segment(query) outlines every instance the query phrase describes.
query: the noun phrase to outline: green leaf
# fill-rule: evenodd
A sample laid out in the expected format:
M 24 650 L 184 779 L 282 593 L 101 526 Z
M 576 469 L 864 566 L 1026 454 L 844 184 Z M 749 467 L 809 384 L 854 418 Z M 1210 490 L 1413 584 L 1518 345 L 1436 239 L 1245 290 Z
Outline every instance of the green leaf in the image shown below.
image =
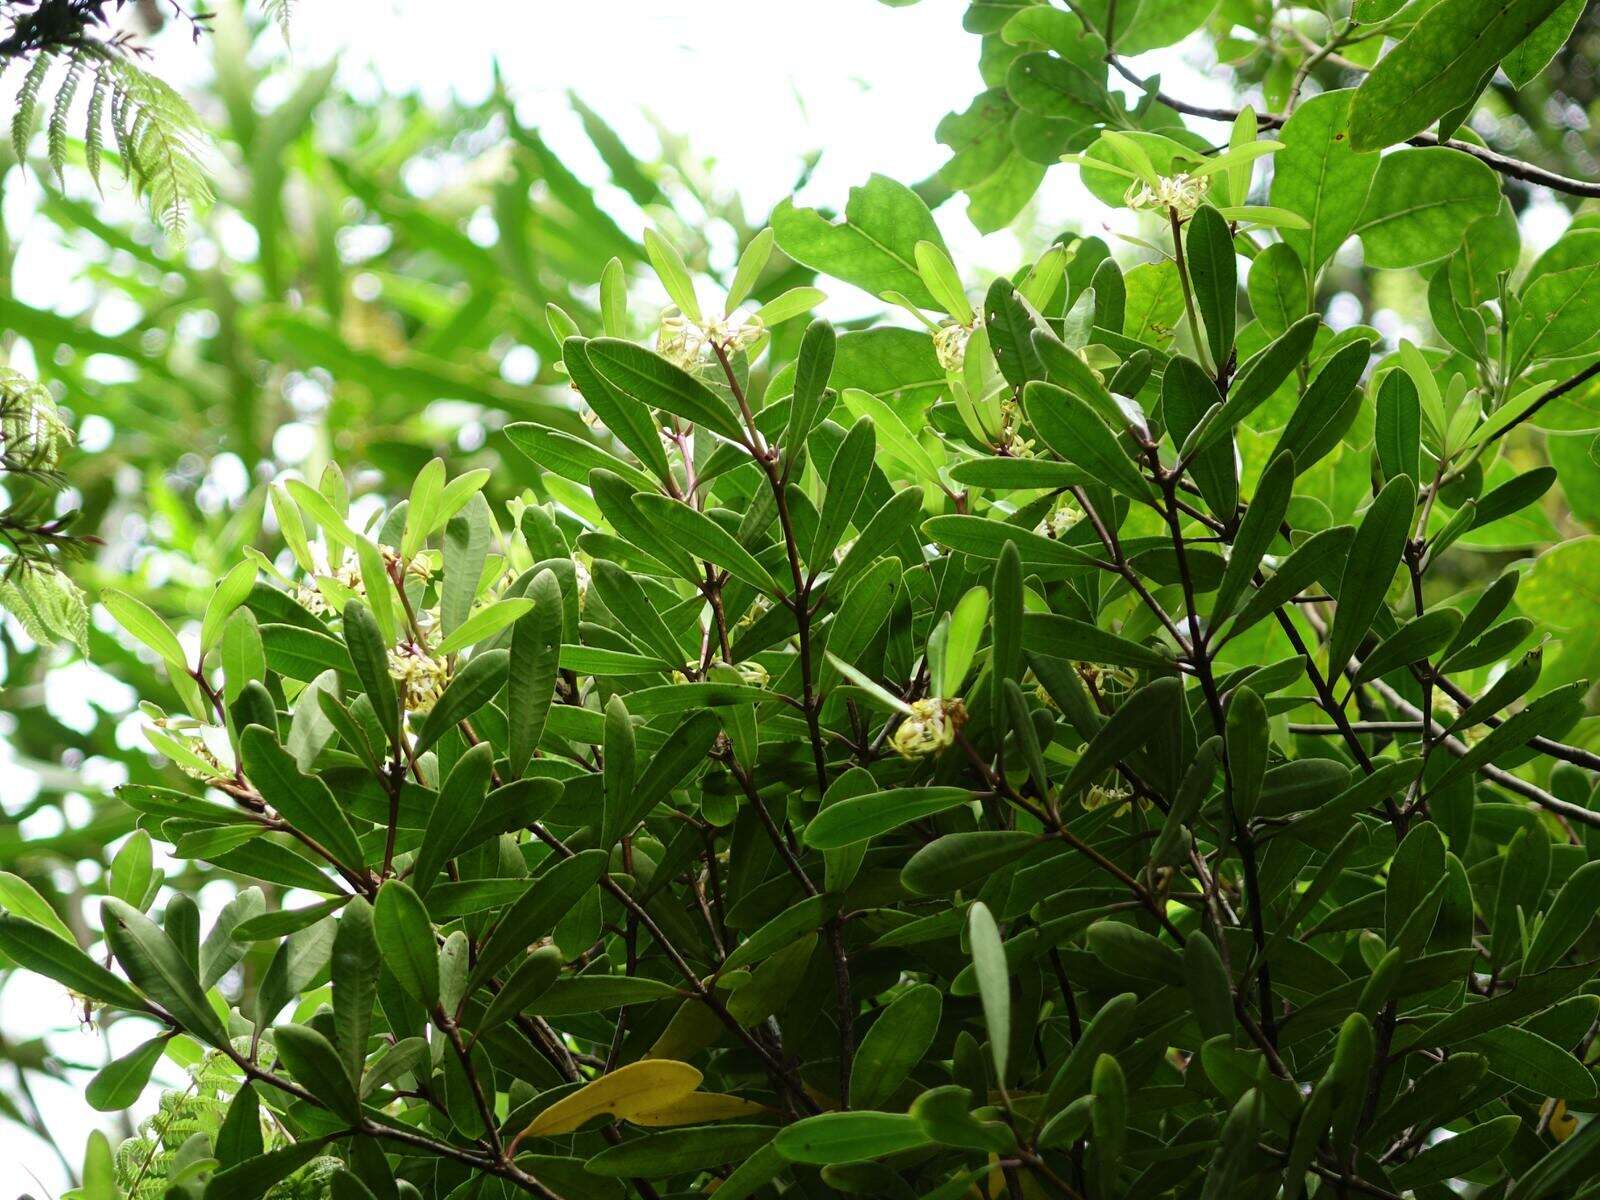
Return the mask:
M 1296 470 L 1293 454 L 1276 454 L 1261 475 L 1256 491 L 1235 536 L 1223 577 L 1213 600 L 1211 623 L 1215 627 L 1231 614 L 1249 586 L 1266 553 L 1278 536 L 1291 499 Z
M 590 358 L 590 343 L 578 338 L 568 338 L 563 342 L 562 356 L 570 378 L 585 400 L 621 443 L 662 482 L 672 477 L 658 423 L 643 396 L 635 396 L 629 387 L 612 384 L 598 369 Z M 518 430 L 526 427 L 512 426 L 507 429 L 509 439 L 537 462 L 543 464 L 539 443 L 526 434 L 518 437 Z M 638 488 L 649 478 L 630 465 L 621 469 L 608 463 L 589 462 L 583 473 L 602 465 L 625 476 Z M 572 452 L 582 454 L 587 443 L 579 443 Z
M 939 467 L 943 454 L 938 461 L 891 405 L 860 388 L 844 388 L 840 397 L 847 409 L 858 420 L 869 419 L 879 443 L 879 456 L 890 460 L 922 482 L 933 484 L 939 483 Z
M 1229 631 L 1229 638 L 1238 635 L 1292 599 L 1314 581 L 1328 577 L 1346 562 L 1355 531 L 1351 526 L 1336 526 L 1313 535 L 1293 551 L 1241 608 Z
M 773 1143 L 781 1155 L 790 1162 L 824 1166 L 835 1163 L 854 1163 L 919 1148 L 929 1141 L 920 1123 L 911 1115 L 876 1112 L 837 1112 L 808 1117 L 780 1129 Z
M 202 656 L 216 645 L 229 618 L 248 597 L 254 584 L 257 568 L 253 561 L 247 560 L 230 569 L 213 591 L 207 603 L 203 619 L 200 645 Z
M 617 1178 L 641 1177 L 651 1179 L 702 1171 L 729 1163 L 744 1162 L 771 1142 L 777 1130 L 767 1125 L 715 1124 L 656 1132 L 617 1143 L 601 1151 L 585 1163 L 585 1170 L 593 1175 Z
M 399 700 L 389 671 L 387 648 L 372 610 L 359 600 L 353 598 L 343 609 L 343 624 L 345 640 L 355 671 L 391 745 L 398 755 L 401 741 Z
M 1586 862 L 1570 875 L 1560 888 L 1545 914 L 1523 958 L 1522 969 L 1523 973 L 1536 973 L 1552 967 L 1570 950 L 1589 927 L 1595 915 L 1593 899 L 1596 880 L 1600 875 L 1600 862 Z
M 1164 672 L 1175 670 L 1173 661 L 1159 650 L 1106 631 L 1085 621 L 1053 613 L 1026 613 L 1022 620 L 1023 640 L 1031 652 L 1052 657 L 1142 668 Z
M 638 510 L 655 528 L 659 535 L 686 549 L 695 556 L 729 572 L 733 576 L 765 592 L 781 594 L 783 589 L 738 540 L 705 514 L 678 500 L 654 494 L 641 494 L 634 499 Z
M 459 625 L 433 649 L 437 655 L 450 655 L 486 640 L 530 611 L 534 601 L 525 598 L 513 597 L 492 602 L 474 613 Z
M 1421 426 L 1421 410 L 1417 390 L 1409 375 L 1403 369 L 1386 373 L 1378 389 L 1376 401 L 1376 424 L 1374 441 L 1380 468 L 1386 480 L 1405 475 L 1415 479 L 1419 477 Z
M 240 1086 L 228 1108 L 214 1142 L 213 1152 L 221 1168 L 231 1167 L 260 1155 L 264 1148 L 259 1098 L 254 1085 L 247 1081 Z
M 741 253 L 726 299 L 726 307 L 730 312 L 738 307 L 750 294 L 769 262 L 775 239 L 773 231 L 769 228 L 762 228 L 750 241 Z M 617 332 L 608 327 L 607 333 Z
M 914 854 L 901 870 L 901 883 L 911 893 L 924 896 L 949 895 L 975 881 L 983 879 L 1022 856 L 1039 844 L 1039 836 L 1024 831 L 1010 830 L 979 830 L 945 835 L 924 846 Z
M 1395 1166 L 1388 1171 L 1389 1180 L 1398 1188 L 1412 1189 L 1454 1178 L 1461 1178 L 1497 1157 L 1521 1127 L 1522 1119 L 1514 1114 L 1506 1114 L 1465 1129 L 1427 1147 L 1413 1158 Z
M 1375 150 L 1407 139 L 1476 95 L 1483 81 L 1509 49 L 1517 46 L 1558 9 L 1565 0 L 1441 0 L 1426 10 L 1396 47 L 1383 57 L 1367 76 L 1351 101 L 1350 132 L 1352 148 L 1359 152 Z
M 268 804 L 295 827 L 313 837 L 347 867 L 357 871 L 363 866 L 364 858 L 353 827 L 321 776 L 302 773 L 292 757 L 268 730 L 252 724 L 240 736 L 240 748 L 246 773 Z
M 1201 316 L 1212 361 L 1219 364 L 1226 363 L 1232 350 L 1237 316 L 1237 267 L 1232 235 L 1227 222 L 1212 206 L 1203 204 L 1193 213 L 1185 234 L 1185 249 L 1195 300 Z
M 530 1004 L 528 1012 L 546 1016 L 570 1016 L 682 997 L 683 993 L 669 984 L 647 978 L 596 974 L 557 979 Z
M 1231 1035 L 1234 1027 L 1231 982 L 1215 944 L 1202 930 L 1194 930 L 1186 939 L 1183 954 L 1183 979 L 1194 1005 L 1196 1017 L 1205 1037 Z
M 729 406 L 698 379 L 649 350 L 630 342 L 612 338 L 598 338 L 587 343 L 586 350 L 594 369 L 624 395 L 740 444 L 744 442 L 744 433 Z
M 1025 566 L 1034 569 L 1053 567 L 1093 567 L 1097 561 L 1093 555 L 1068 543 L 1019 527 L 988 518 L 961 514 L 950 514 L 929 518 L 921 528 L 928 538 L 955 551 L 988 559 L 999 559 L 1008 545 L 1018 551 Z
M 1511 332 L 1513 368 L 1542 359 L 1557 358 L 1581 352 L 1600 330 L 1600 321 L 1589 298 L 1600 275 L 1600 230 L 1587 229 L 1566 233 L 1536 260 L 1520 287 L 1520 300 Z
M 426 463 L 413 482 L 408 501 L 400 550 L 403 559 L 408 562 L 420 551 L 428 535 L 435 526 L 435 517 L 445 484 L 446 470 L 444 461 L 436 456 Z
M 1219 419 L 1223 410 L 1223 400 L 1212 378 L 1192 359 L 1176 355 L 1167 363 L 1162 382 L 1162 415 L 1174 444 L 1182 452 L 1199 429 L 1202 439 L 1207 434 L 1202 426 L 1209 416 L 1212 421 Z M 1238 480 L 1235 451 L 1231 439 L 1220 439 L 1204 451 L 1194 455 L 1187 469 L 1213 513 L 1226 523 L 1234 519 L 1238 501 Z
M 987 906 L 976 900 L 968 911 L 967 929 L 991 1053 L 997 1077 L 1003 1084 L 1006 1079 L 1011 1032 L 1011 1003 L 1009 967 L 997 925 Z
M 1362 239 L 1367 267 L 1390 269 L 1421 266 L 1446 256 L 1459 246 L 1462 230 L 1474 221 L 1494 213 L 1500 201 L 1499 180 L 1492 169 L 1477 158 L 1452 148 L 1432 146 L 1397 150 L 1382 157 L 1365 206 L 1354 230 Z
M 70 929 L 44 897 L 29 883 L 19 876 L 10 872 L 0 871 L 0 909 L 17 917 L 22 918 L 52 933 L 67 943 L 76 946 L 76 940 Z
M 1328 641 L 1327 677 L 1334 680 L 1341 674 L 1377 616 L 1397 570 L 1410 532 L 1416 503 L 1416 486 L 1409 476 L 1401 476 L 1389 481 L 1369 508 L 1352 541 L 1337 593 L 1338 604 Z
M 1442 790 L 1457 778 L 1468 776 L 1479 767 L 1492 762 L 1498 757 L 1520 747 L 1537 734 L 1558 735 L 1557 730 L 1564 732 L 1583 711 L 1582 698 L 1588 686 L 1586 681 L 1578 681 L 1547 693 L 1507 719 L 1485 737 L 1471 746 L 1466 754 L 1456 759 L 1432 785 L 1433 790 Z
M 353 897 L 338 920 L 331 953 L 331 981 L 333 996 L 334 1025 L 340 1054 L 350 1081 L 359 1086 L 365 1060 L 373 1004 L 376 997 L 381 963 L 373 910 L 363 897 Z
M 1088 945 L 1097 958 L 1108 966 L 1126 975 L 1154 981 L 1165 981 L 1176 978 L 1182 970 L 1182 963 L 1178 952 L 1149 933 L 1121 921 L 1105 920 L 1090 925 L 1086 935 Z
M 334 670 L 354 684 L 358 680 L 351 655 L 344 644 L 328 634 L 290 624 L 269 623 L 258 626 L 265 657 L 265 666 L 289 679 L 310 682 L 327 670 Z
M 914 256 L 919 275 L 928 291 L 942 308 L 961 325 L 972 326 L 976 317 L 965 295 L 961 281 L 946 251 L 931 241 L 923 240 L 914 245 Z
M 623 823 L 631 802 L 635 782 L 636 740 L 626 704 L 622 696 L 613 694 L 606 702 L 603 745 L 603 783 L 602 844 L 608 848 L 625 833 Z
M 214 1045 L 221 1045 L 227 1036 L 223 1026 L 210 1005 L 192 967 L 166 933 L 142 912 L 109 896 L 102 901 L 102 917 L 107 944 L 133 983 L 181 1024 L 185 1030 Z
M 871 469 L 876 443 L 871 417 L 863 416 L 856 421 L 835 453 L 829 468 L 827 487 L 807 560 L 808 572 L 814 576 L 824 565 L 831 562 L 833 553 L 856 514 L 865 490 L 861 485 Z
M 797 208 L 790 199 L 780 203 L 770 218 L 779 248 L 793 260 L 861 288 L 876 296 L 896 290 L 923 307 L 938 308 L 938 303 L 924 285 L 916 263 L 916 247 L 920 241 L 944 250 L 944 241 L 925 204 L 910 188 L 875 173 L 866 184 L 850 190 L 842 222 L 831 222 L 819 211 Z
M 1126 1137 L 1128 1113 L 1128 1086 L 1123 1072 L 1116 1059 L 1109 1055 L 1101 1055 L 1097 1060 L 1092 1074 L 1091 1089 L 1091 1116 L 1097 1165 L 1103 1184 L 1109 1187 L 1114 1186 L 1117 1169 Z
M 606 853 L 598 850 L 589 850 L 554 864 L 537 877 L 503 915 L 482 946 L 467 984 L 468 994 L 472 993 L 536 941 L 550 935 L 559 919 L 596 885 L 606 866 Z
M 1285 147 L 1274 156 L 1270 203 L 1301 215 L 1308 223 L 1307 230 L 1285 230 L 1282 237 L 1314 276 L 1352 232 L 1366 204 L 1379 161 L 1378 156 L 1355 153 L 1347 131 L 1352 90 L 1334 90 L 1302 100 L 1278 134 Z
M 769 956 L 806 934 L 816 930 L 837 912 L 841 898 L 824 895 L 813 895 L 801 900 L 775 916 L 753 932 L 728 955 L 718 972 L 724 975 Z
M 488 743 L 478 743 L 459 758 L 440 788 L 429 817 L 410 877 L 412 887 L 419 898 L 424 899 L 438 878 L 446 862 L 454 856 L 464 836 L 473 826 L 483 806 L 493 768 L 494 750 Z
M 1512 50 L 1502 61 L 1501 66 L 1515 87 L 1521 89 L 1541 74 L 1571 37 L 1587 6 L 1586 0 L 1563 0 L 1560 7 Z
M 1392 670 L 1429 658 L 1447 644 L 1459 628 L 1461 615 L 1454 609 L 1436 609 L 1410 620 L 1369 654 L 1354 677 L 1356 684 L 1376 678 Z
M 374 907 L 374 927 L 383 962 L 409 996 L 430 1010 L 440 1001 L 439 962 L 434 930 L 426 909 L 416 892 L 402 881 L 390 879 L 379 889 Z
M 851 1102 L 856 1108 L 877 1109 L 887 1105 L 930 1048 L 938 1028 L 942 1009 L 942 999 L 938 988 L 925 984 L 918 984 L 899 995 L 882 1010 L 858 1046 L 852 1068 L 850 1094 Z
M 1307 313 L 1310 305 L 1305 267 L 1294 247 L 1286 241 L 1269 244 L 1253 261 L 1249 271 L 1247 287 L 1251 308 L 1263 330 L 1274 336 L 1281 335 L 1295 321 Z
M 1041 316 L 1022 296 L 1008 278 L 1000 277 L 994 280 L 986 294 L 984 305 L 984 329 L 990 344 L 992 355 L 1007 382 L 1017 388 L 1031 379 L 1045 378 L 1045 367 L 1034 341 L 1034 334 L 1044 332 L 1046 327 Z
M 429 748 L 458 723 L 471 717 L 495 697 L 508 680 L 510 651 L 502 649 L 477 652 L 451 680 L 427 714 L 415 739 L 413 749 L 418 754 Z
M 1315 313 L 1297 321 L 1282 335 L 1241 365 L 1232 383 L 1221 413 L 1212 421 L 1201 436 L 1198 449 L 1202 451 L 1230 436 L 1233 429 L 1269 398 L 1311 351 L 1321 320 Z
M 823 809 L 806 825 L 804 843 L 814 849 L 825 850 L 837 849 L 881 835 L 906 824 L 973 801 L 974 794 L 963 787 L 904 787 L 883 791 L 877 791 L 836 802 Z
M 1151 737 L 1183 699 L 1183 685 L 1179 679 L 1161 679 L 1146 684 L 1127 698 L 1083 749 L 1078 761 L 1061 786 L 1061 796 L 1074 796 Z
M 1594 1075 L 1568 1051 L 1528 1029 L 1513 1024 L 1486 1032 L 1466 1043 L 1464 1048 L 1484 1055 L 1488 1060 L 1491 1072 L 1515 1084 L 1529 1089 L 1542 1096 L 1557 1096 L 1580 1102 L 1595 1097 L 1597 1090 Z
M 795 454 L 811 430 L 818 410 L 824 397 L 835 362 L 837 343 L 832 326 L 823 319 L 811 321 L 802 338 L 796 359 L 790 409 L 780 442 L 786 457 L 785 470 L 791 465 Z
M 101 602 L 114 619 L 130 634 L 155 652 L 174 673 L 186 674 L 189 670 L 184 652 L 176 636 L 161 618 L 146 604 L 125 592 L 107 589 L 101 596 Z
M 538 571 L 525 592 L 535 606 L 513 626 L 508 660 L 507 693 L 507 720 L 509 728 L 508 762 L 512 778 L 523 776 L 541 739 L 554 696 L 561 647 L 562 603 L 559 582 L 549 568 Z
M 1241 686 L 1233 692 L 1226 711 L 1226 755 L 1234 809 L 1240 821 L 1249 821 L 1255 813 L 1266 773 L 1270 740 L 1267 709 L 1260 697 L 1248 686 Z
M 1024 405 L 1029 419 L 1046 445 L 1063 459 L 1096 477 L 1103 483 L 1132 498 L 1154 506 L 1156 493 L 1103 420 L 1082 399 L 1054 384 L 1032 381 L 1023 388 Z
M 528 1009 L 534 1001 L 548 989 L 558 976 L 564 964 L 563 957 L 558 947 L 549 944 L 534 950 L 515 970 L 496 994 L 478 1024 L 474 1036 L 481 1038 L 498 1025 L 512 1019 Z
M 646 255 L 672 301 L 689 320 L 699 322 L 702 318 L 692 280 L 676 248 L 653 229 L 646 228 L 643 239 Z
M 633 638 L 654 652 L 663 661 L 674 664 L 683 658 L 684 651 L 633 574 L 609 560 L 597 560 L 591 569 L 591 580 L 600 599 Z
M 151 1074 L 166 1048 L 168 1037 L 163 1034 L 142 1043 L 132 1051 L 110 1062 L 96 1073 L 85 1089 L 84 1098 L 90 1107 L 100 1112 L 115 1112 L 131 1108 L 139 1099 L 148 1083 Z
M 204 1194 L 206 1200 L 259 1200 L 272 1187 L 308 1163 L 324 1154 L 329 1144 L 341 1135 L 331 1134 L 320 1137 L 308 1138 L 276 1148 L 262 1155 L 238 1162 L 219 1171 L 207 1182 Z
M 274 1029 L 274 1043 L 281 1061 L 288 1069 L 293 1078 L 338 1116 L 353 1124 L 360 1120 L 360 1106 L 350 1079 L 333 1046 L 322 1034 L 305 1025 L 284 1025 Z

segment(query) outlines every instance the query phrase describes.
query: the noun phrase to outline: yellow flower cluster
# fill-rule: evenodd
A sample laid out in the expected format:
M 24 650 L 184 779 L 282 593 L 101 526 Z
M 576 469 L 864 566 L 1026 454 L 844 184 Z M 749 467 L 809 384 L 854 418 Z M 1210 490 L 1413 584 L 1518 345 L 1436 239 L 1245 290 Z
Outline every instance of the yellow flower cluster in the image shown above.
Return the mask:
M 966 723 L 967 713 L 963 702 L 959 698 L 950 700 L 931 699 L 917 700 L 910 705 L 911 711 L 899 725 L 889 741 L 898 753 L 907 758 L 918 758 L 933 755 L 952 745 L 959 730 Z

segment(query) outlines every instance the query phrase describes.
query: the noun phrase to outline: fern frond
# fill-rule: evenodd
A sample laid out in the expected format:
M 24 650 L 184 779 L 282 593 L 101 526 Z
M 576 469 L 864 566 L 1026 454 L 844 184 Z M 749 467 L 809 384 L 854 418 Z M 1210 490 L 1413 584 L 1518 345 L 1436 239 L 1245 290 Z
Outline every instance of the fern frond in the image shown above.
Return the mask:
M 102 60 L 110 94 L 111 125 L 124 170 L 170 235 L 181 238 L 193 213 L 212 198 L 205 163 L 210 142 L 200 119 L 188 102 L 172 87 L 126 59 L 108 56 Z
M 35 125 L 39 94 L 54 60 L 53 55 L 42 50 L 32 64 L 18 92 L 11 128 L 12 143 L 19 162 L 26 161 L 27 146 Z
M 75 50 L 69 58 L 67 71 L 55 95 L 48 127 L 48 153 L 50 165 L 56 174 L 58 182 L 64 183 L 68 136 L 68 122 L 72 106 L 86 66 L 85 59 L 81 51 Z
M 93 84 L 88 102 L 85 132 L 85 154 L 89 173 L 98 191 L 102 190 L 100 177 L 101 161 L 104 145 L 104 114 L 106 99 L 111 90 L 107 72 L 103 65 L 94 70 Z
M 290 36 L 290 24 L 294 0 L 263 0 L 263 6 L 269 17 L 276 21 L 286 42 Z

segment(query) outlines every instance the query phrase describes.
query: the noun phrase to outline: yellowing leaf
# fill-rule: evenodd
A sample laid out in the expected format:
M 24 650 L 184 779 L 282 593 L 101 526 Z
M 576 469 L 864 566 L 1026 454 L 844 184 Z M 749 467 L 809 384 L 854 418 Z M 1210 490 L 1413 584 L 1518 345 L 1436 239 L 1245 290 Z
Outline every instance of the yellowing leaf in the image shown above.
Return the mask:
M 549 1136 L 573 1131 L 600 1114 L 631 1120 L 638 1114 L 662 1108 L 693 1092 L 703 1078 L 700 1071 L 686 1063 L 664 1059 L 649 1059 L 626 1065 L 596 1079 L 542 1111 L 518 1136 L 517 1140 L 532 1136 Z
M 739 1117 L 755 1116 L 771 1111 L 767 1106 L 735 1096 L 721 1093 L 693 1092 L 668 1104 L 634 1113 L 627 1119 L 636 1125 L 654 1127 L 690 1125 Z

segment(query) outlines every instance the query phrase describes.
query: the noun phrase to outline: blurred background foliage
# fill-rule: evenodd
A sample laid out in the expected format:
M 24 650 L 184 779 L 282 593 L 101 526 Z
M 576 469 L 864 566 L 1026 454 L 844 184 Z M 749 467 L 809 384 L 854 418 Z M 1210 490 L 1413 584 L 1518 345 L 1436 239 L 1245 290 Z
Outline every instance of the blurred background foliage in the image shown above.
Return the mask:
M 497 505 L 537 481 L 497 432 L 506 421 L 531 418 L 582 433 L 546 315 L 550 303 L 593 325 L 600 273 L 614 257 L 630 275 L 646 261 L 637 233 L 648 223 L 670 231 L 692 265 L 705 271 L 715 255 L 708 229 L 730 255 L 755 229 L 734 200 L 712 189 L 686 144 L 669 138 L 663 161 L 639 162 L 596 113 L 572 99 L 607 177 L 580 179 L 516 113 L 502 86 L 480 104 L 427 105 L 414 94 L 351 95 L 337 84 L 336 64 L 297 61 L 268 17 L 224 3 L 204 40 L 214 76 L 194 99 L 215 140 L 208 163 L 215 199 L 180 243 L 164 236 L 126 192 L 98 194 L 82 170 L 82 144 L 60 180 L 42 156 L 22 166 L 4 149 L 5 229 L 0 235 L 0 358 L 47 383 L 79 436 L 60 467 L 72 485 L 59 504 L 82 511 L 76 530 L 99 540 L 72 572 L 91 596 L 110 580 L 155 605 L 178 627 L 198 616 L 215 580 L 249 545 L 272 557 L 282 549 L 267 502 L 267 482 L 288 468 L 315 480 L 329 461 L 346 468 L 354 497 L 404 493 L 422 463 L 443 454 L 454 473 L 486 465 Z M 174 778 L 139 735 L 134 698 L 170 695 L 151 657 L 100 615 L 90 625 L 88 666 L 66 647 L 35 645 L 13 621 L 0 625 L 0 868 L 28 879 L 82 932 L 81 909 L 134 817 L 110 792 L 119 783 Z M 72 1068 L 0 1021 L 0 1116 L 59 1137 L 68 1160 L 80 1152 L 83 1130 L 50 1130 L 33 1103 L 29 1076 Z M 774 263 L 755 294 L 776 295 L 805 273 Z M 208 881 L 193 862 L 168 882 L 194 894 Z

